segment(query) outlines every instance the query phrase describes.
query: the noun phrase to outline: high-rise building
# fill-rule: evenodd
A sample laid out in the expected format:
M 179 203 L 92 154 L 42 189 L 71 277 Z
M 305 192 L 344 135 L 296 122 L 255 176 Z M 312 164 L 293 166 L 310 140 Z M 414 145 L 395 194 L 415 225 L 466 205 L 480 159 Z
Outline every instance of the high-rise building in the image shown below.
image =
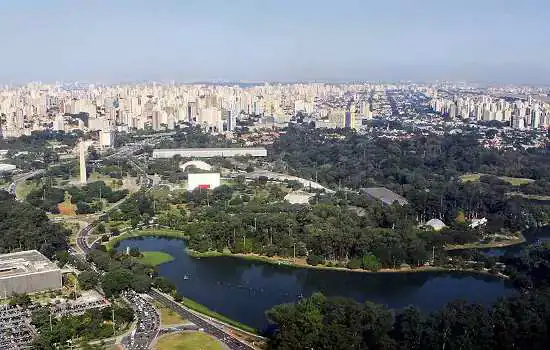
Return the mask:
M 449 109 L 449 118 L 451 119 L 455 119 L 456 117 L 456 111 L 457 109 L 455 104 L 454 103 L 452 104 L 451 105 Z
M 233 111 L 229 110 L 225 113 L 227 113 L 227 131 L 233 131 L 235 127 L 235 119 Z
M 153 110 L 152 113 L 152 129 L 156 131 L 160 130 L 161 120 L 161 115 L 159 110 Z
M 345 114 L 344 124 L 344 128 L 353 128 L 353 121 L 352 114 L 350 111 L 346 111 Z
M 53 129 L 56 131 L 63 131 L 64 129 L 64 116 L 60 114 L 58 115 L 57 115 L 54 122 Z
M 110 129 L 100 130 L 100 145 L 102 148 L 107 147 L 112 147 L 114 143 L 114 137 L 115 135 Z
M 191 124 L 192 123 L 196 121 L 197 111 L 197 103 L 195 102 L 189 102 L 188 104 L 187 111 L 188 120 Z

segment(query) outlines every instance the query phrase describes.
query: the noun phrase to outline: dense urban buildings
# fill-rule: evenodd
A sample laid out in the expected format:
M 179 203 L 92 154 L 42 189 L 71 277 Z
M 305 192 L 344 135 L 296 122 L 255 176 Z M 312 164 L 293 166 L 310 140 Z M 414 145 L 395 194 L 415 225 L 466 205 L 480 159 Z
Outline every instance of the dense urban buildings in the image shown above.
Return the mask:
M 532 129 L 547 128 L 550 124 L 550 100 L 547 89 L 519 87 L 501 88 L 485 88 L 461 84 L 381 84 L 375 83 L 353 84 L 327 84 L 323 83 L 299 84 L 228 85 L 218 84 L 165 84 L 121 85 L 107 86 L 88 84 L 65 84 L 49 85 L 34 83 L 12 88 L 6 87 L 0 90 L 1 135 L 5 138 L 27 135 L 34 131 L 44 130 L 65 131 L 78 130 L 97 131 L 101 148 L 113 146 L 116 132 L 146 129 L 154 131 L 173 130 L 179 125 L 197 125 L 212 133 L 233 133 L 241 124 L 253 129 L 283 127 L 296 120 L 316 123 L 316 127 L 362 129 L 373 118 L 385 119 L 397 114 L 409 114 L 419 102 L 423 102 L 427 109 L 450 120 L 465 119 L 473 121 L 496 121 L 503 122 L 516 129 Z

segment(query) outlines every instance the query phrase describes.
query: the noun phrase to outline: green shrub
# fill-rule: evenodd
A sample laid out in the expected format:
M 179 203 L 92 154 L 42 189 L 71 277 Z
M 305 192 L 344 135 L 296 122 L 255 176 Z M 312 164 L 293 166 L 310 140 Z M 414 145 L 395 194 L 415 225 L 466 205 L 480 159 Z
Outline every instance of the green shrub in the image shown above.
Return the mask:
M 309 257 L 308 255 L 306 262 L 310 265 L 315 266 L 324 263 L 324 259 L 321 257 L 317 255 L 310 255 Z
M 361 268 L 362 264 L 362 261 L 358 259 L 353 259 L 348 262 L 347 267 L 350 269 L 357 269 Z

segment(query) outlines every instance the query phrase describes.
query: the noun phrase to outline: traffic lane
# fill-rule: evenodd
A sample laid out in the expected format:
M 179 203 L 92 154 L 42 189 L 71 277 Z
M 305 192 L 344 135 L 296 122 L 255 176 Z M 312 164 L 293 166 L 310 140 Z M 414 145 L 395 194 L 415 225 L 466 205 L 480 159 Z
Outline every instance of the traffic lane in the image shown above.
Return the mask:
M 137 322 L 135 333 L 126 337 L 123 342 L 128 345 L 125 347 L 130 350 L 136 349 L 148 349 L 156 337 L 158 333 L 160 325 L 160 319 L 154 307 L 136 294 L 128 292 L 125 296 L 129 303 L 130 303 L 136 314 Z
M 169 299 L 162 295 L 154 291 L 151 291 L 152 296 L 159 298 L 169 303 L 169 308 L 176 312 L 180 313 L 184 318 L 192 322 L 198 326 L 198 327 L 203 328 L 205 332 L 215 337 L 219 340 L 223 342 L 231 348 L 229 349 L 240 350 L 254 350 L 253 348 L 235 339 L 229 334 L 212 325 L 206 321 L 201 318 L 190 312 L 174 301 Z

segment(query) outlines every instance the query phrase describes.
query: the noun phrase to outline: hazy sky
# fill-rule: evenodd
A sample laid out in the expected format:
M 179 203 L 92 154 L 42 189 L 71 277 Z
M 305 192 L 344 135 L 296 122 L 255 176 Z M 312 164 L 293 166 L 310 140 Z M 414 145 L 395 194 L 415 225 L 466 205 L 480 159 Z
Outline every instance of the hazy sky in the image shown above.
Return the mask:
M 344 80 L 404 80 L 429 81 L 441 79 L 531 83 L 550 83 L 550 0 L 225 0 L 65 0 L 2 0 L 0 4 L 0 82 L 54 81 L 125 82 L 143 80 L 207 81 L 214 80 L 247 81 Z

